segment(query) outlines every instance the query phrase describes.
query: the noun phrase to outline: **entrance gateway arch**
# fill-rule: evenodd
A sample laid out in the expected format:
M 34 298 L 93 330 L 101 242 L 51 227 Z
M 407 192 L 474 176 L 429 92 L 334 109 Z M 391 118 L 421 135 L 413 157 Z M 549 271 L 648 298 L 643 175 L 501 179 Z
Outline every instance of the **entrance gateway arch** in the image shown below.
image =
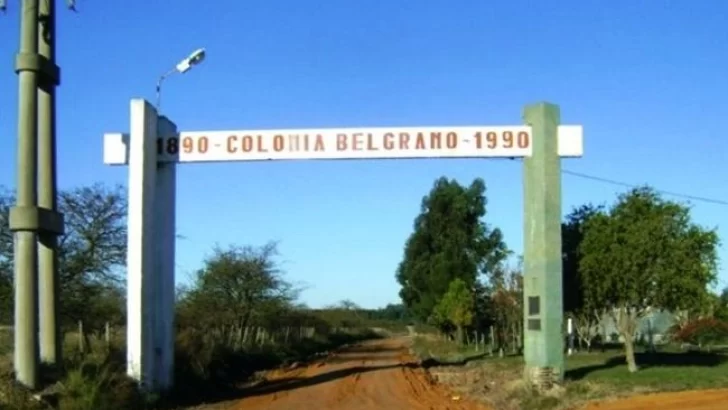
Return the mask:
M 561 157 L 581 157 L 583 153 L 583 128 L 578 125 L 560 125 L 560 107 L 549 103 L 528 104 L 522 112 L 525 125 L 499 126 L 422 127 L 275 130 L 178 131 L 175 124 L 167 118 L 159 115 L 153 106 L 143 99 L 133 99 L 130 105 L 130 133 L 109 133 L 104 135 L 104 161 L 106 165 L 128 165 L 127 350 L 127 373 L 150 390 L 163 389 L 173 385 L 174 345 L 176 167 L 178 163 L 199 162 L 324 159 L 442 158 L 523 157 L 524 215 L 524 341 L 525 376 L 538 383 L 561 380 L 564 370 L 561 235 Z

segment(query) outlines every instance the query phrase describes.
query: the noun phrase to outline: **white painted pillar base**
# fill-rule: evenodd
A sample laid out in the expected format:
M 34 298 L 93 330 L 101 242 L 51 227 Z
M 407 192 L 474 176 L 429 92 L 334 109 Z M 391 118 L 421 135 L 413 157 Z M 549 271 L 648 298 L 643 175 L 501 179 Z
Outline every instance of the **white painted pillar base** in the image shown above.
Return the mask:
M 148 390 L 158 390 L 171 387 L 172 383 L 174 348 L 174 284 L 175 232 L 175 163 L 157 164 L 156 139 L 159 131 L 176 133 L 175 125 L 165 118 L 159 118 L 155 109 L 147 101 L 136 99 L 131 101 L 131 116 L 130 133 L 127 143 L 129 174 L 128 190 L 127 291 L 127 374 Z
M 156 316 L 157 320 L 155 327 L 155 361 L 157 369 L 156 379 L 159 389 L 166 389 L 172 386 L 173 380 L 174 356 L 174 340 L 175 271 L 176 207 L 176 163 L 172 162 L 160 163 L 157 166 L 155 184 L 155 216 L 154 220 L 155 248 L 154 252 L 156 265 L 154 273 L 157 282 L 155 287 L 156 296 L 153 302 L 157 312 Z M 176 134 L 177 130 L 175 125 L 165 117 L 158 117 L 158 136 L 167 136 Z

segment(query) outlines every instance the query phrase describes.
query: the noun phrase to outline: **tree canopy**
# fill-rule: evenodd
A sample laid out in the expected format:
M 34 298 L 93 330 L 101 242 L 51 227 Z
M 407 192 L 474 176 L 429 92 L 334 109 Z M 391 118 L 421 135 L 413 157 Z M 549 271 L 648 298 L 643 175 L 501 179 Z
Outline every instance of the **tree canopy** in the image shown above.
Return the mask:
M 102 326 L 104 322 L 121 323 L 124 319 L 124 267 L 126 260 L 126 193 L 122 186 L 109 187 L 100 184 L 60 191 L 58 206 L 65 219 L 65 234 L 58 239 L 59 253 L 60 316 L 64 325 L 74 325 L 82 319 L 86 327 L 91 328 Z M 15 199 L 8 189 L 0 189 L 0 296 L 2 303 L 0 318 L 7 323 L 12 322 L 13 245 L 13 236 L 8 225 L 8 212 Z
M 584 309 L 584 292 L 579 270 L 580 257 L 579 250 L 584 237 L 585 227 L 590 218 L 603 212 L 605 207 L 587 204 L 575 208 L 567 215 L 561 227 L 562 240 L 563 278 L 563 302 L 564 312 L 572 314 L 577 314 Z
M 415 219 L 413 232 L 406 242 L 403 259 L 397 269 L 396 278 L 402 287 L 400 295 L 406 307 L 420 320 L 427 320 L 433 313 L 435 308 L 449 288 L 453 279 L 459 279 L 470 289 L 474 289 L 479 274 L 488 272 L 506 258 L 508 253 L 501 231 L 490 227 L 483 219 L 486 214 L 486 187 L 483 179 L 476 179 L 468 186 L 462 186 L 456 181 L 442 177 L 436 181 L 428 195 L 423 198 L 420 213 Z
M 190 287 L 182 292 L 178 299 L 180 318 L 183 323 L 195 323 L 199 326 L 203 325 L 212 329 L 218 329 L 233 326 L 237 329 L 242 329 L 252 325 L 267 325 L 266 321 L 280 313 L 292 309 L 298 294 L 292 284 L 286 281 L 276 259 L 277 247 L 275 243 L 269 243 L 259 247 L 232 245 L 226 248 L 218 247 L 214 248 L 212 254 L 206 258 L 201 269 L 197 271 L 193 282 Z M 199 317 L 205 317 L 204 321 L 200 322 Z
M 579 269 L 585 304 L 591 308 L 604 308 L 612 315 L 620 333 L 625 340 L 625 347 L 630 371 L 637 371 L 632 341 L 636 331 L 637 320 L 650 311 L 663 309 L 676 311 L 702 305 L 708 300 L 708 286 L 716 280 L 718 235 L 715 230 L 706 229 L 692 222 L 689 208 L 682 204 L 666 200 L 648 186 L 632 190 L 620 196 L 614 205 L 607 211 L 594 213 L 585 223 L 584 235 L 579 248 Z

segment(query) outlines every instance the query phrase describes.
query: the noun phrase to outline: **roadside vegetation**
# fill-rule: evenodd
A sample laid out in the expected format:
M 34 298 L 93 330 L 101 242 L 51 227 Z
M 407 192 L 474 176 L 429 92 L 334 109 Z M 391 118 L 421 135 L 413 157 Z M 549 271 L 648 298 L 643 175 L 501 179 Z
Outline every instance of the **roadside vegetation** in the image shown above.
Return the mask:
M 476 178 L 469 186 L 441 177 L 423 200 L 395 274 L 403 304 L 367 311 L 346 300 L 325 309 L 311 309 L 299 303 L 300 287 L 288 280 L 280 265 L 277 244 L 232 244 L 215 247 L 185 286 L 177 289 L 175 389 L 153 396 L 143 394 L 125 375 L 125 319 L 126 202 L 124 188 L 94 185 L 61 192 L 59 205 L 67 220 L 67 233 L 60 239 L 61 319 L 65 336 L 63 364 L 44 370 L 44 391 L 28 392 L 14 384 L 12 372 L 12 311 L 13 303 L 12 236 L 7 227 L 7 212 L 14 199 L 8 191 L 0 190 L 0 326 L 0 409 L 176 409 L 240 398 L 263 370 L 284 366 L 294 368 L 333 349 L 365 339 L 400 333 L 414 335 L 412 349 L 435 378 L 463 394 L 479 398 L 499 409 L 563 409 L 588 401 L 645 392 L 727 386 L 728 366 L 724 350 L 728 345 L 728 291 L 715 293 L 718 238 L 716 230 L 693 223 L 688 205 L 667 200 L 649 187 L 628 190 L 610 204 L 576 206 L 562 223 L 564 312 L 574 323 L 573 346 L 577 353 L 568 356 L 564 383 L 543 391 L 523 383 L 523 271 L 521 258 L 508 247 L 501 231 L 488 217 L 485 181 Z
M 418 322 L 431 324 L 437 331 L 416 338 L 412 350 L 439 380 L 450 384 L 503 409 L 567 408 L 585 400 L 653 391 L 676 390 L 728 386 L 727 366 L 723 350 L 728 344 L 728 290 L 715 293 L 719 239 L 715 230 L 692 222 L 689 205 L 668 200 L 649 187 L 634 188 L 618 196 L 612 204 L 586 204 L 574 208 L 562 223 L 564 315 L 574 323 L 573 348 L 579 352 L 568 357 L 565 383 L 546 391 L 523 385 L 523 273 L 522 259 L 508 248 L 499 229 L 488 216 L 485 181 L 476 178 L 469 186 L 441 177 L 424 198 L 396 274 L 404 304 Z M 565 350 L 569 338 L 564 325 Z
M 254 381 L 259 370 L 299 365 L 331 349 L 391 332 L 405 332 L 403 307 L 391 306 L 377 310 L 363 310 L 348 300 L 324 309 L 311 309 L 298 303 L 299 288 L 287 280 L 279 264 L 276 243 L 255 246 L 234 244 L 211 249 L 208 257 L 186 285 L 177 289 L 175 387 L 172 391 L 153 396 L 142 394 L 134 383 L 125 376 L 125 314 L 126 200 L 123 188 L 95 185 L 61 192 L 59 205 L 67 220 L 67 232 L 60 240 L 61 310 L 64 338 L 62 366 L 44 371 L 44 390 L 30 393 L 15 384 L 12 372 L 12 331 L 13 305 L 12 236 L 7 227 L 7 212 L 14 200 L 8 191 L 0 191 L 0 296 L 0 402 L 0 409 L 124 410 L 163 409 L 183 408 L 235 398 L 243 394 L 245 385 Z
M 466 346 L 431 335 L 422 335 L 413 342 L 413 350 L 435 379 L 450 386 L 454 391 L 492 405 L 494 408 L 506 410 L 526 409 L 530 410 L 573 409 L 593 401 L 602 401 L 649 393 L 716 388 L 725 388 L 728 384 L 728 351 L 722 347 L 699 350 L 688 350 L 681 348 L 679 344 L 666 344 L 653 351 L 649 346 L 637 346 L 635 354 L 641 366 L 640 371 L 629 375 L 628 365 L 621 345 L 600 346 L 591 352 L 578 352 L 566 357 L 566 371 L 564 381 L 561 385 L 548 391 L 539 391 L 523 383 L 523 360 L 521 355 L 491 355 L 474 346 Z

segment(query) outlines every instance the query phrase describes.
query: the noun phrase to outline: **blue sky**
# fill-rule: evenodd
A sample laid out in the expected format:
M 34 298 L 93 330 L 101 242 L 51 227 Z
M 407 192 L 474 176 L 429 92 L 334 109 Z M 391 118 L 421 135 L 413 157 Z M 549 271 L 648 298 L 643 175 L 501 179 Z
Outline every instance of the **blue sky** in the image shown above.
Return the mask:
M 130 98 L 153 98 L 156 78 L 197 47 L 207 47 L 205 64 L 165 82 L 162 109 L 184 130 L 368 126 L 520 124 L 522 105 L 543 99 L 561 105 L 562 123 L 585 126 L 585 157 L 563 161 L 564 169 L 635 184 L 650 183 L 659 189 L 728 200 L 728 140 L 726 134 L 728 51 L 728 3 L 718 0 L 694 2 L 574 1 L 333 1 L 198 1 L 79 1 L 79 14 L 63 11 L 59 17 L 58 61 L 64 73 L 59 93 L 59 182 L 62 188 L 102 182 L 125 183 L 126 169 L 102 165 L 102 133 L 128 131 Z M 488 222 L 503 229 L 508 244 L 517 252 L 522 249 L 522 207 L 521 165 L 517 160 L 426 160 L 185 164 L 178 172 L 178 228 L 186 238 L 178 241 L 178 280 L 184 280 L 216 243 L 260 244 L 278 239 L 288 279 L 307 287 L 301 298 L 313 307 L 348 298 L 366 307 L 398 301 L 394 272 L 421 201 L 437 177 L 444 175 L 466 183 L 483 176 L 488 188 Z M 12 69 L 18 38 L 19 0 L 10 0 L 8 13 L 0 19 L 0 127 L 0 184 L 14 186 L 15 167 L 17 78 Z M 610 202 L 625 188 L 564 174 L 563 183 L 564 212 L 584 202 Z M 719 228 L 722 237 L 728 238 L 728 206 L 694 202 L 695 221 Z M 721 284 L 728 284 L 728 272 L 721 267 Z

